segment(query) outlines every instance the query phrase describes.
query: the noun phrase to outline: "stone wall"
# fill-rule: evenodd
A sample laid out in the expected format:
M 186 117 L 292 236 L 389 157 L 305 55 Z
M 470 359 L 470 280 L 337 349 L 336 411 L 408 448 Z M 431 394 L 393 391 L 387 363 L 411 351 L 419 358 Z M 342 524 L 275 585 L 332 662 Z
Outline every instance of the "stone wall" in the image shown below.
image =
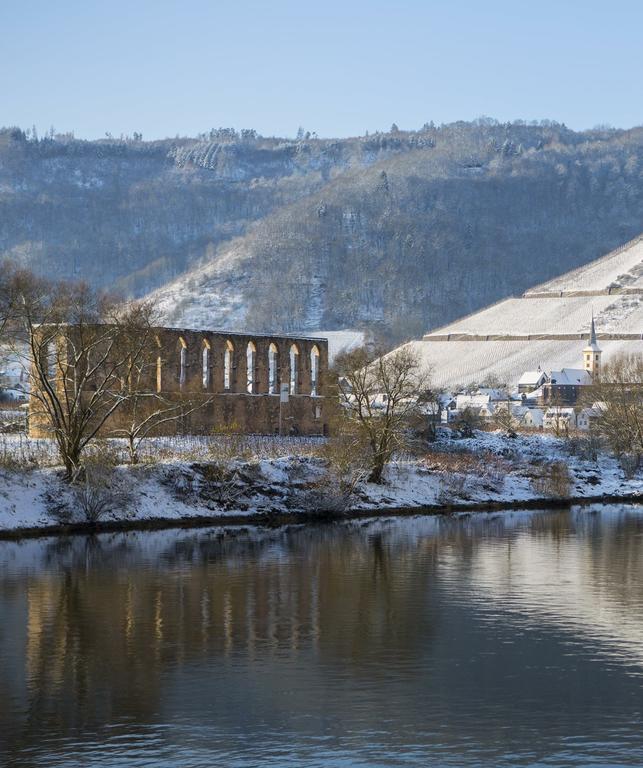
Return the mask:
M 260 434 L 275 434 L 279 431 L 280 411 L 280 384 L 289 384 L 289 401 L 281 406 L 282 434 L 322 435 L 327 433 L 327 416 L 324 397 L 328 370 L 328 347 L 326 339 L 316 339 L 161 328 L 156 328 L 150 338 L 149 361 L 136 389 L 148 395 L 137 399 L 137 420 L 141 420 L 156 409 L 185 402 L 185 415 L 158 425 L 152 435 L 209 434 L 221 431 Z M 132 417 L 132 405 L 124 404 L 111 417 L 101 432 L 102 436 L 115 435 Z M 50 431 L 33 398 L 30 405 L 29 431 L 32 437 L 50 436 Z M 316 358 L 317 377 L 312 377 Z M 269 357 L 275 360 L 271 373 Z M 294 357 L 297 361 L 291 370 L 291 361 Z M 149 397 L 153 393 L 160 397 Z

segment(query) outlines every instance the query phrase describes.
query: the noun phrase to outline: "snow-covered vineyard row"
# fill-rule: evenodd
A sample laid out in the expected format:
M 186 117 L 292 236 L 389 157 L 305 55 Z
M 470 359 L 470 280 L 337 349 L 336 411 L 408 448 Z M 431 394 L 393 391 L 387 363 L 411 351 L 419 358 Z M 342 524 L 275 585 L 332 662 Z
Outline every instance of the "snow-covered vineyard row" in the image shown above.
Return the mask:
M 571 271 L 527 291 L 525 295 L 548 293 L 587 291 L 606 291 L 610 289 L 627 288 L 638 288 L 643 289 L 643 236 L 640 236 L 589 264 Z
M 589 334 L 592 312 L 594 313 L 597 333 L 640 334 L 643 327 L 643 295 L 600 295 L 590 297 L 537 298 L 512 298 L 425 335 L 424 339 L 428 341 L 442 337 L 462 335 L 482 336 L 493 335 L 538 335 Z
M 643 236 L 596 261 L 526 292 L 522 297 L 508 299 L 426 334 L 421 341 L 410 342 L 410 348 L 417 353 L 435 386 L 456 389 L 493 380 L 513 388 L 525 370 L 552 370 L 582 367 L 583 340 L 588 337 L 593 315 L 604 364 L 621 354 L 643 355 Z
M 523 373 L 540 367 L 544 370 L 571 368 L 579 368 L 582 363 L 581 350 L 586 342 L 574 340 L 475 341 L 458 340 L 447 342 L 413 341 L 408 345 L 419 357 L 424 368 L 428 371 L 432 386 L 456 392 L 459 388 L 483 383 L 492 379 L 508 385 L 515 385 Z M 643 340 L 600 341 L 605 364 L 621 353 L 643 354 Z
M 584 291 L 606 291 L 610 289 L 627 288 L 643 288 L 643 236 L 639 236 L 591 263 L 536 286 L 525 293 L 526 297 L 532 294 Z

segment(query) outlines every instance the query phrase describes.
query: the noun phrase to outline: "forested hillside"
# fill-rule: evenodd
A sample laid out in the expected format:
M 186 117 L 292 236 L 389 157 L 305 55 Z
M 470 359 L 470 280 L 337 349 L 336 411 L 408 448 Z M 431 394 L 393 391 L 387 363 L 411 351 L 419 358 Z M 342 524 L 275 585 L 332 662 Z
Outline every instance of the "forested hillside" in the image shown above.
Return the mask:
M 303 135 L 294 140 L 261 138 L 251 131 L 218 130 L 198 138 L 144 142 L 139 138 L 88 142 L 62 136 L 37 140 L 13 128 L 0 132 L 0 255 L 10 256 L 44 273 L 83 279 L 136 296 L 153 290 L 167 321 L 177 325 L 242 326 L 258 330 L 294 331 L 353 327 L 369 329 L 393 341 L 416 335 L 586 262 L 643 231 L 643 129 L 574 132 L 556 124 L 502 124 L 485 120 L 398 132 L 332 141 Z

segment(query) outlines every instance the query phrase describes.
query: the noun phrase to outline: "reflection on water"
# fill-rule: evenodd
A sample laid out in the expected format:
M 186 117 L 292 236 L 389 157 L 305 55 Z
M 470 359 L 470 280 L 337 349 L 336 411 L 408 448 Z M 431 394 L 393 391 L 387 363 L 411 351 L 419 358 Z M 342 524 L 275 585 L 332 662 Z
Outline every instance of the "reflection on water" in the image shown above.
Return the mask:
M 413 518 L 274 530 L 240 529 L 136 533 L 0 544 L 0 761 L 13 766 L 161 765 L 174 766 L 308 766 L 640 764 L 643 754 L 643 507 L 600 508 L 565 512 L 521 513 L 463 519 Z

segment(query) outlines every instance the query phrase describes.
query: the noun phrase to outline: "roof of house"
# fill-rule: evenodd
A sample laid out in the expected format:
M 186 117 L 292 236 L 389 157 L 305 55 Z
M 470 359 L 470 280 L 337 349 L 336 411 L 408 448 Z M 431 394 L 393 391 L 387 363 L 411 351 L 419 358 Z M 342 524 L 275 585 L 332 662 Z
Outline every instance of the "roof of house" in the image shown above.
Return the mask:
M 535 400 L 539 399 L 543 397 L 543 390 L 542 386 L 537 389 L 530 392 L 524 395 L 523 401 L 528 401 Z
M 517 385 L 534 385 L 538 384 L 542 377 L 546 375 L 544 371 L 540 370 L 533 371 L 525 371 L 520 378 Z
M 492 398 L 487 394 L 479 394 L 481 393 L 468 394 L 460 393 L 456 395 L 455 401 L 458 408 L 462 406 L 479 407 L 490 402 Z
M 590 418 L 595 417 L 599 417 L 603 415 L 606 409 L 605 404 L 600 402 L 594 402 L 591 407 L 585 407 L 580 411 L 579 416 L 586 416 Z
M 582 385 L 588 385 L 592 383 L 591 375 L 584 369 L 564 368 L 558 371 L 551 371 L 550 378 L 550 384 L 575 386 Z

